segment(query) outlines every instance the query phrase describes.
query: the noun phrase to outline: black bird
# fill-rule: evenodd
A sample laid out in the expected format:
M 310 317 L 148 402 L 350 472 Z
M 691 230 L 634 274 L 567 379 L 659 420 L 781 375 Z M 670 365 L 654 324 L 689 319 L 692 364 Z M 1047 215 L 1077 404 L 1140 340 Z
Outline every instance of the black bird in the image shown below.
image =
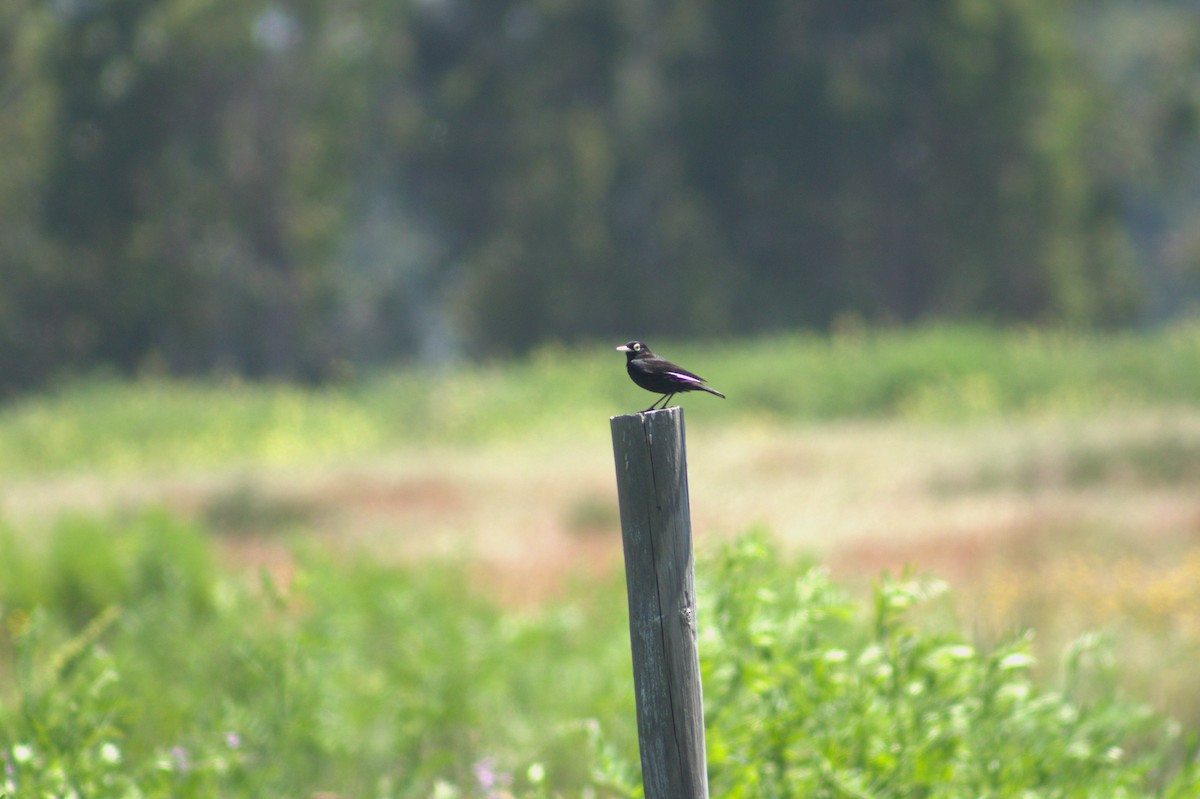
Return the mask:
M 643 412 L 654 410 L 659 401 L 663 402 L 662 408 L 666 407 L 671 398 L 677 393 L 700 390 L 725 399 L 725 394 L 708 387 L 702 378 L 654 354 L 643 342 L 631 341 L 615 349 L 627 353 L 627 372 L 635 384 L 646 390 L 664 395 Z

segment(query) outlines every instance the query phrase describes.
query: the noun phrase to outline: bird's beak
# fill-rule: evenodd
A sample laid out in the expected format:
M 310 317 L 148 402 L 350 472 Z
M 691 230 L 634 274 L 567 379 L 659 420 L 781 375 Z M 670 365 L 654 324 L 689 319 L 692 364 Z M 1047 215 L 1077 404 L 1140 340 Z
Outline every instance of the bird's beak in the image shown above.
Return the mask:
M 628 346 L 624 345 L 622 345 L 615 347 L 616 351 L 629 352 L 630 350 Z

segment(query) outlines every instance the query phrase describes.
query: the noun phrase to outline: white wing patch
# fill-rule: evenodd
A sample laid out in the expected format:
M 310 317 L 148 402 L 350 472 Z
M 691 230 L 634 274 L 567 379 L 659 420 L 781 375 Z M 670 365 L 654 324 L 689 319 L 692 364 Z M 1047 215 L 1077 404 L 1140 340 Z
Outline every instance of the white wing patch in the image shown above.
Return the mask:
M 671 375 L 670 376 L 685 382 L 699 385 L 703 383 L 703 380 L 692 375 L 674 371 L 669 371 L 665 374 Z

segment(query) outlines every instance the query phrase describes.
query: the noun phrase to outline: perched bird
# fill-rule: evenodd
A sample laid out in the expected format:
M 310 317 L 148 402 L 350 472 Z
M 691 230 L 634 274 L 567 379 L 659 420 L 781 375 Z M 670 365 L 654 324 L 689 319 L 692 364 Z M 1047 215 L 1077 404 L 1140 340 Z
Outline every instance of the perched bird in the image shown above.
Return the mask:
M 627 372 L 635 384 L 646 390 L 664 395 L 643 412 L 653 411 L 660 400 L 664 404 L 660 407 L 665 408 L 672 397 L 677 393 L 692 391 L 703 391 L 725 399 L 724 394 L 707 386 L 702 378 L 654 354 L 643 342 L 631 341 L 615 349 L 627 353 Z

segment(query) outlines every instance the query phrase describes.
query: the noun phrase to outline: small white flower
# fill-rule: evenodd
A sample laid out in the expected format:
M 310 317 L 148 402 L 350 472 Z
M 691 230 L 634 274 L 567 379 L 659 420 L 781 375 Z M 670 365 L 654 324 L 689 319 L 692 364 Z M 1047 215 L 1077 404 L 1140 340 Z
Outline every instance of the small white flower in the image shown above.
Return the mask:
M 834 648 L 826 651 L 823 655 L 823 660 L 828 663 L 840 663 L 848 661 L 848 654 L 846 650 Z
M 118 746 L 111 742 L 106 742 L 101 745 L 99 752 L 100 760 L 111 765 L 120 764 L 122 757 L 121 752 Z
M 460 790 L 455 786 L 442 780 L 438 780 L 435 784 L 432 799 L 458 799 L 462 794 Z
M 1034 657 L 1024 652 L 1015 652 L 1007 655 L 999 661 L 999 668 L 1002 670 L 1008 670 L 1029 668 L 1037 664 Z

